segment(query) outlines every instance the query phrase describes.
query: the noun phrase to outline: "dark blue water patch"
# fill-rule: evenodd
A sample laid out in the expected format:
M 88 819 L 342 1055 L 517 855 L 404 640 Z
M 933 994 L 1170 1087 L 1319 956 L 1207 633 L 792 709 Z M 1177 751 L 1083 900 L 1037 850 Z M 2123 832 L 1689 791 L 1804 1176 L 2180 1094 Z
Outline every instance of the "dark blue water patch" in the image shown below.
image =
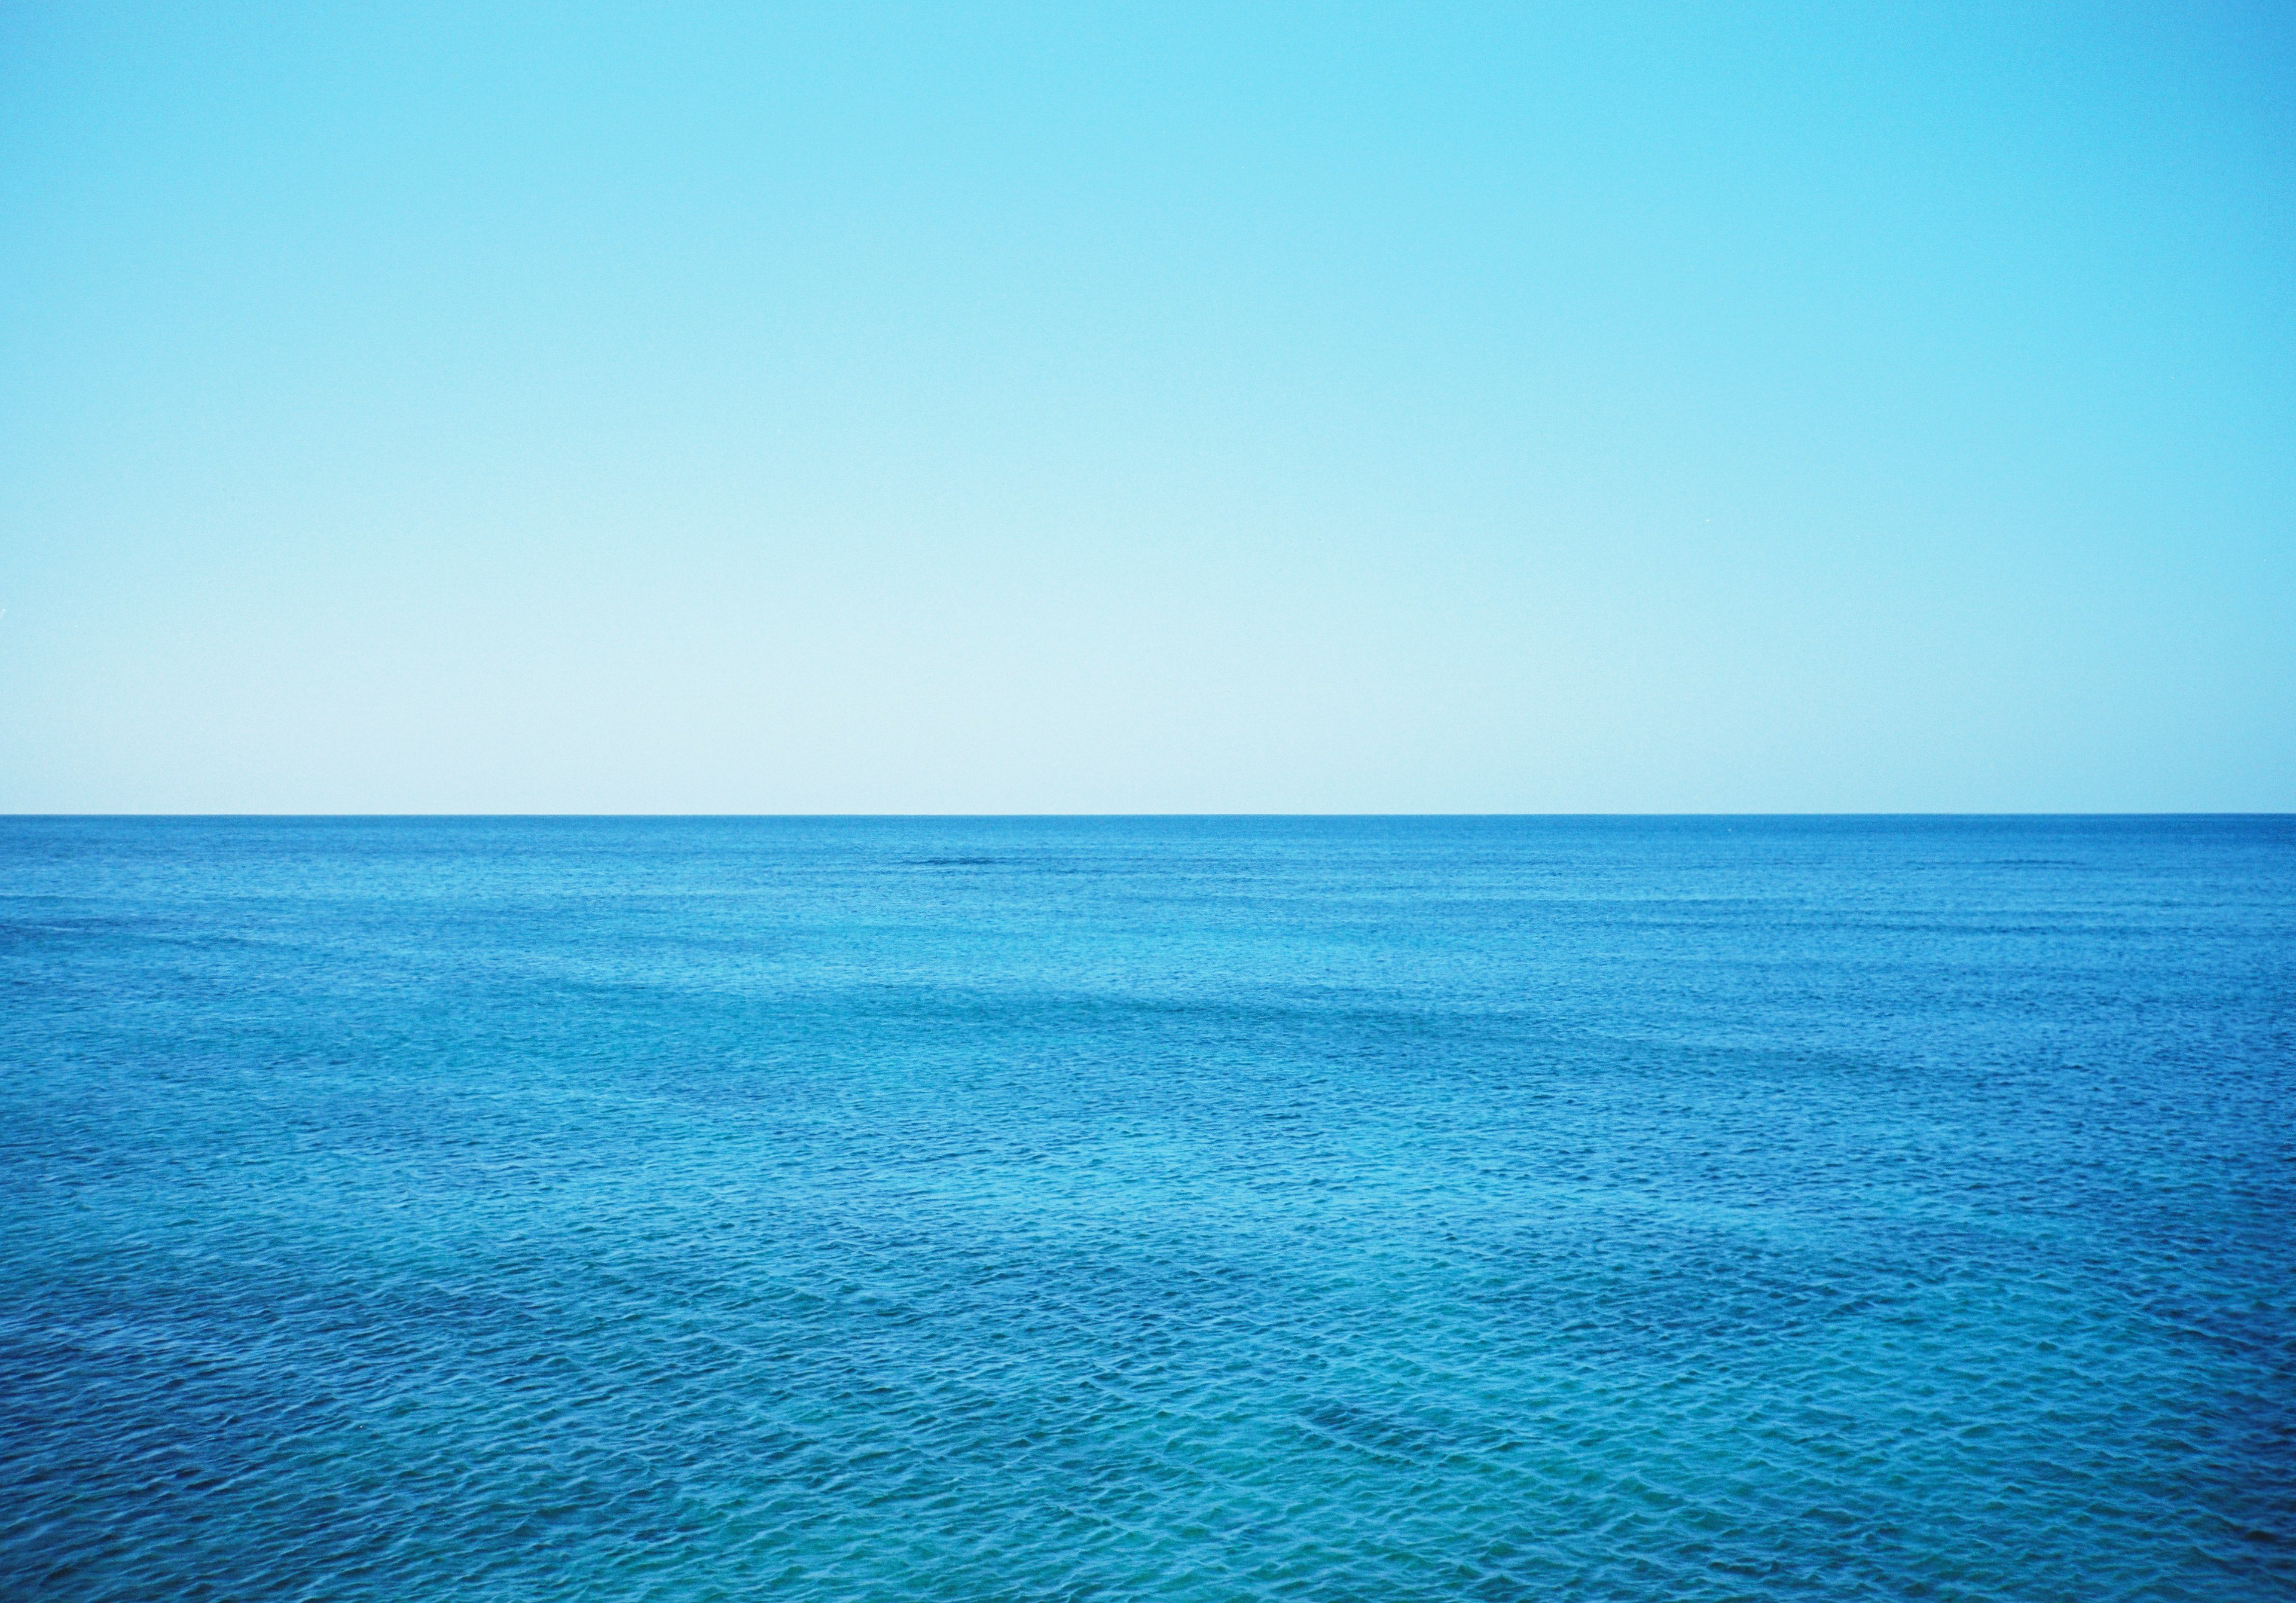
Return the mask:
M 2290 1303 L 2296 827 L 2262 820 L 6 820 L 0 828 L 0 1592 L 30 1598 L 1196 1598 L 2284 1597 L 2296 1583 L 2296 1313 Z

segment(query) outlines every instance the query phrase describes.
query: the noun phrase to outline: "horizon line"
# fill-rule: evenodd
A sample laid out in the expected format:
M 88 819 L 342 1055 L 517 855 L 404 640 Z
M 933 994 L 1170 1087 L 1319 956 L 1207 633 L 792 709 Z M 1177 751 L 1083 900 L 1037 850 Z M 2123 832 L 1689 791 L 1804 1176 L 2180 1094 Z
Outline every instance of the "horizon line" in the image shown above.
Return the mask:
M 1922 820 L 2062 819 L 2296 819 L 2296 810 L 2252 809 L 2119 810 L 1565 811 L 1282 812 L 1278 811 L 1098 812 L 1077 811 L 959 812 L 564 812 L 397 811 L 352 812 L 209 811 L 37 812 L 0 809 L 0 818 L 16 821 L 406 821 L 410 822 L 493 821 L 895 822 L 1057 820 L 1077 821 L 1414 820 L 1738 820 L 1898 819 Z

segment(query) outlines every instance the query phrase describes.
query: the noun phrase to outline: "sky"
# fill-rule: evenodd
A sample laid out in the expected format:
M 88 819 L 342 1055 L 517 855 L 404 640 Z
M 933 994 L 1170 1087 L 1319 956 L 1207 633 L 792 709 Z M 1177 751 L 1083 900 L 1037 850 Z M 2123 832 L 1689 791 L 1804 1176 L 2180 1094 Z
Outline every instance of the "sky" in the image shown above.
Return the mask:
M 0 812 L 822 813 L 2185 811 L 2296 809 L 2296 5 L 1540 6 L 71 6 L 0 4 Z

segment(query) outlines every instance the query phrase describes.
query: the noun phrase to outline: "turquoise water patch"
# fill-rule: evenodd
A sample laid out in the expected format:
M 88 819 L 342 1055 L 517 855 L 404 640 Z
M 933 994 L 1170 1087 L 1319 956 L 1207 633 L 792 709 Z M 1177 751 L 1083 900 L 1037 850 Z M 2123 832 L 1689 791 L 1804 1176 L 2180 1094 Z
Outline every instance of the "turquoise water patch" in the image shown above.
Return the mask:
M 20 1598 L 1515 1599 L 2286 1597 L 2296 1577 L 2290 1245 L 2296 828 L 2285 820 L 10 821 L 0 823 L 0 1592 Z

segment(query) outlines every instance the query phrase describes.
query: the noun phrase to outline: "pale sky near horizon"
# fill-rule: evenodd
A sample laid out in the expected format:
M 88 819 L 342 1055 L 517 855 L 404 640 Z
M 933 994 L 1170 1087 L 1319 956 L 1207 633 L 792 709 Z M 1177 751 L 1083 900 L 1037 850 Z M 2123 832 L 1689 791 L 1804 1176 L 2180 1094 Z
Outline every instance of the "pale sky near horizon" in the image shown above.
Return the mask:
M 1628 6 L 1575 7 L 4 7 L 0 38 L 0 812 L 2015 811 L 2296 810 L 2296 6 Z

